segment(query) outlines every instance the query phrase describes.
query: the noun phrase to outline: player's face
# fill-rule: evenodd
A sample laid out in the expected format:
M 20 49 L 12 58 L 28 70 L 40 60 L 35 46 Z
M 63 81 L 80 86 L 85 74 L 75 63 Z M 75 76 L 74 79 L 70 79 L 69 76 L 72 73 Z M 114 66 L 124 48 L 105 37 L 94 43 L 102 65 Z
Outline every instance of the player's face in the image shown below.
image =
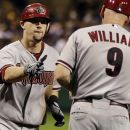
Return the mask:
M 43 20 L 45 19 L 33 18 L 35 19 L 31 19 L 25 22 L 24 23 L 23 27 L 24 25 L 24 33 L 26 38 L 32 40 L 37 41 L 38 42 L 42 40 L 46 32 L 47 28 L 47 21 Z

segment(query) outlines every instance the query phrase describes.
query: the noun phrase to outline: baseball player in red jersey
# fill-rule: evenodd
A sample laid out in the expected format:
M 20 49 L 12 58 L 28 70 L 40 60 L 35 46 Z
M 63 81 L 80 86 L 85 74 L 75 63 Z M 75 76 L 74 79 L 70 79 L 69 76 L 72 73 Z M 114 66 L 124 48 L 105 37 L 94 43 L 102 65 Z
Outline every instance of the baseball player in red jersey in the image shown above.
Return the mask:
M 72 92 L 73 96 L 73 102 L 70 113 L 70 121 L 69 130 L 129 130 L 129 120 L 127 104 L 130 104 L 130 62 L 129 58 L 130 54 L 130 34 L 123 26 L 129 22 L 130 10 L 130 0 L 105 0 L 101 12 L 102 20 L 102 24 L 94 26 L 83 28 L 76 31 L 70 36 L 66 45 L 63 50 L 57 63 L 55 74 L 56 78 L 60 84 Z
M 49 30 L 50 22 L 51 21 L 46 6 L 39 3 L 35 3 L 27 6 L 22 12 L 20 24 L 23 30 L 23 35 L 22 39 L 12 43 L 6 46 L 0 50 L 0 109 L 0 130 L 34 130 L 38 129 L 43 122 L 46 111 L 46 101 L 52 113 L 52 114 L 56 121 L 56 126 L 61 126 L 64 124 L 63 119 L 64 121 L 64 116 L 58 105 L 57 90 L 60 88 L 55 87 L 54 80 L 54 76 L 55 64 L 58 58 L 58 54 L 53 48 L 49 46 L 44 42 L 43 43 L 43 38 L 48 31 Z

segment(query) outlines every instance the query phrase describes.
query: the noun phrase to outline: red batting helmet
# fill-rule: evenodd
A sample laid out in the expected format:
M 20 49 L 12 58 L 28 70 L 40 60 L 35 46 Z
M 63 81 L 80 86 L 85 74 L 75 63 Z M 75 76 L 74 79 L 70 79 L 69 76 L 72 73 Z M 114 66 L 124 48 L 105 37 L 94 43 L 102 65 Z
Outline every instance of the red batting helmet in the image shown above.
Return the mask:
M 34 3 L 32 4 L 31 4 L 25 7 L 22 13 L 21 18 L 22 21 L 34 18 L 43 18 L 47 20 L 49 22 L 52 20 L 50 19 L 48 10 L 46 6 L 42 4 L 38 3 Z
M 124 15 L 130 16 L 130 0 L 104 0 L 104 8 L 107 8 L 115 11 L 119 13 L 126 14 Z

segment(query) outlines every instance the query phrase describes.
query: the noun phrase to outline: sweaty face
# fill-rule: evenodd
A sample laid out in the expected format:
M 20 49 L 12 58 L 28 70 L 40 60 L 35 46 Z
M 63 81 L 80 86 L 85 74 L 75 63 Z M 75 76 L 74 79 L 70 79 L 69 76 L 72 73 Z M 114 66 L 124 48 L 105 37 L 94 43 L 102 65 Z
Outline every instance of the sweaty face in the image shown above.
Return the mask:
M 41 18 L 32 18 L 34 19 L 30 19 L 24 22 L 23 29 L 24 27 L 24 37 L 30 40 L 32 40 L 38 42 L 42 40 L 46 32 L 47 28 L 47 21 L 45 19 Z

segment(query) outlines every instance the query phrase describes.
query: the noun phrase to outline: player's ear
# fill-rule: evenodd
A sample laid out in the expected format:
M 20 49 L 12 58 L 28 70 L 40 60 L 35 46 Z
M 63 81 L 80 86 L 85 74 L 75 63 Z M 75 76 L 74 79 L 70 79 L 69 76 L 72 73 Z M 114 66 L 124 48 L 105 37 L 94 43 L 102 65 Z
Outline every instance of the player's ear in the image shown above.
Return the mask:
M 47 26 L 47 32 L 49 32 L 50 27 L 50 23 L 48 23 Z
M 49 32 L 50 28 L 50 23 L 48 23 L 46 29 L 46 34 Z
M 24 21 L 20 21 L 20 25 L 23 30 L 24 28 Z
M 129 23 L 130 19 L 129 16 L 128 18 L 125 22 L 125 26 L 126 25 Z
M 103 19 L 104 16 L 105 6 L 103 5 L 100 12 L 100 15 Z

